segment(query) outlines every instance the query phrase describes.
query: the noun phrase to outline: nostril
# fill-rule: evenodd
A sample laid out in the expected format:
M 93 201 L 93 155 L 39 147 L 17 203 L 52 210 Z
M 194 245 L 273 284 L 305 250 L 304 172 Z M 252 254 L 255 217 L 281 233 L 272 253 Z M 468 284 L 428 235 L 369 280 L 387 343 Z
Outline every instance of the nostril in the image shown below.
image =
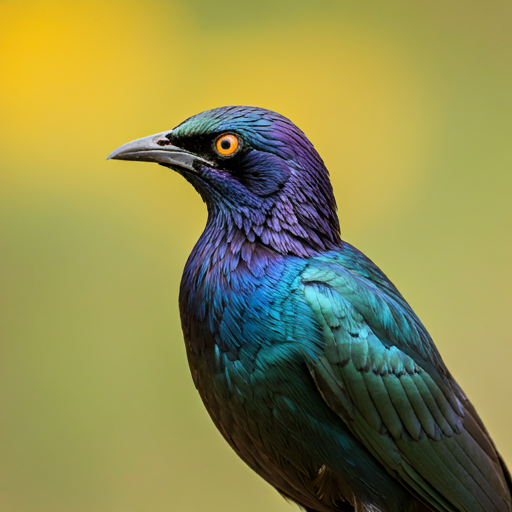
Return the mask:
M 167 137 L 163 136 L 156 140 L 156 144 L 160 146 L 165 146 L 171 144 L 171 142 Z

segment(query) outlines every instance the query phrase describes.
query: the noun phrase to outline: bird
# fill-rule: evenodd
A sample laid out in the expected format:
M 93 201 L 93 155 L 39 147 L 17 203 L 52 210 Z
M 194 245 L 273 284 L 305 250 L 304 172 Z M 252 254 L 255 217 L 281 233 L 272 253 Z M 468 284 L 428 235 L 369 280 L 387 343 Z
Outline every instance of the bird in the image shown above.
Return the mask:
M 109 159 L 155 162 L 179 173 L 195 188 L 206 204 L 208 216 L 205 228 L 186 263 L 180 286 L 179 311 L 192 379 L 217 429 L 244 462 L 288 500 L 311 512 L 511 512 L 512 480 L 505 463 L 478 414 L 445 365 L 429 333 L 395 286 L 369 258 L 341 238 L 336 202 L 326 165 L 305 134 L 285 116 L 259 107 L 225 106 L 196 114 L 172 129 L 124 144 L 110 154 Z

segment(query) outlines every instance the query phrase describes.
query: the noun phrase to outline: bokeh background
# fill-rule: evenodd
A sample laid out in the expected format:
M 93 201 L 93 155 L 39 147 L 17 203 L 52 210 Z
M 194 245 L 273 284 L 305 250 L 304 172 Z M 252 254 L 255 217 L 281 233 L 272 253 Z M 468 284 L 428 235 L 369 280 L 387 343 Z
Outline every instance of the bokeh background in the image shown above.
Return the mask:
M 479 410 L 506 459 L 512 465 L 512 313 L 512 5 L 509 0 L 466 0 L 417 2 L 260 0 L 256 2 L 162 1 L 33 1 L 1 0 L 0 5 L 0 224 L 1 234 L 0 509 L 4 512 L 286 511 L 294 508 L 240 462 L 216 431 L 201 404 L 189 375 L 178 317 L 177 293 L 184 262 L 204 226 L 207 214 L 201 200 L 182 178 L 157 165 L 104 160 L 113 149 L 132 139 L 169 129 L 196 112 L 226 104 L 250 104 L 277 110 L 297 123 L 316 145 L 332 174 L 344 237 L 364 251 L 385 270 L 427 325 L 448 365 Z

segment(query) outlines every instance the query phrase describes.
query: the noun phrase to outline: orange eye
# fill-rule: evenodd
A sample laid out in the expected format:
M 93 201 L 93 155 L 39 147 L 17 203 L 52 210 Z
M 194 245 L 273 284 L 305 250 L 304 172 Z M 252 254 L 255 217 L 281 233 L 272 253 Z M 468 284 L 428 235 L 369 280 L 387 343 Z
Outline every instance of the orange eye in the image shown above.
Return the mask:
M 227 134 L 220 136 L 216 143 L 216 148 L 219 154 L 226 156 L 232 155 L 238 148 L 239 144 L 238 140 L 236 136 L 231 134 Z

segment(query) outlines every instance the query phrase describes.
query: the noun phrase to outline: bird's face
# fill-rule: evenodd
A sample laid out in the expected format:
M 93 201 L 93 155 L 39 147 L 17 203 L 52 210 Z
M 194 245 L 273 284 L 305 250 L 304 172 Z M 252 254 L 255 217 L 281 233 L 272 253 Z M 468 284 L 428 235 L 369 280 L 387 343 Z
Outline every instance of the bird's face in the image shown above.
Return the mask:
M 220 201 L 232 206 L 261 206 L 265 203 L 274 203 L 276 197 L 295 173 L 300 173 L 312 156 L 321 161 L 313 147 L 301 131 L 285 118 L 268 110 L 245 107 L 224 107 L 200 113 L 188 119 L 172 130 L 133 141 L 115 150 L 109 157 L 113 159 L 151 161 L 172 168 L 187 178 L 198 190 L 206 201 Z
M 177 171 L 193 184 L 208 205 L 210 212 L 240 212 L 252 222 L 263 222 L 271 216 L 277 214 L 274 224 L 278 222 L 298 224 L 303 217 L 305 228 L 311 228 L 318 232 L 338 229 L 334 198 L 327 170 L 313 146 L 302 132 L 286 118 L 274 112 L 254 107 L 231 107 L 218 108 L 198 114 L 183 122 L 174 129 L 130 142 L 115 150 L 108 158 L 156 162 Z M 329 233 L 329 239 L 336 238 L 336 234 Z

